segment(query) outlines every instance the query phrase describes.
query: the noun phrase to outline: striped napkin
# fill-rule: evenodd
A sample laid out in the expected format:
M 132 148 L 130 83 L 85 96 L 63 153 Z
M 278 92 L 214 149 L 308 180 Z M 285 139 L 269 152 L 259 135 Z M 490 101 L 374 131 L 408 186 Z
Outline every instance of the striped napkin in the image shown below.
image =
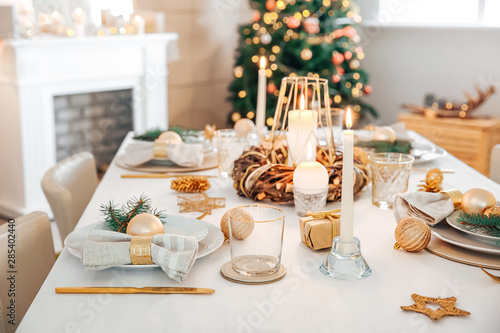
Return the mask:
M 163 234 L 158 234 L 153 237 L 151 244 L 151 257 L 153 262 L 161 267 L 164 272 L 171 278 L 179 282 L 183 282 L 195 261 L 198 250 L 198 243 L 195 237 Z M 82 257 L 82 263 L 86 270 L 91 271 L 100 270 L 119 265 L 131 264 L 130 255 L 130 241 L 133 236 L 107 230 L 92 230 L 87 236 L 84 246 Z
M 406 217 L 416 217 L 425 221 L 428 225 L 433 226 L 442 221 L 454 211 L 454 204 L 452 199 L 449 194 L 443 193 L 413 192 L 409 192 L 396 196 L 394 203 L 394 213 L 396 221 L 397 222 Z

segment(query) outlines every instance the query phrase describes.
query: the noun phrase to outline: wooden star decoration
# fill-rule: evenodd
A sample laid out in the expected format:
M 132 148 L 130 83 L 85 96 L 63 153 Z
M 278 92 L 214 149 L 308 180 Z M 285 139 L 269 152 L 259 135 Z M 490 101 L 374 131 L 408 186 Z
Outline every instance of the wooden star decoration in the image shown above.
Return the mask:
M 178 203 L 180 212 L 200 212 L 204 213 L 211 214 L 212 209 L 221 208 L 225 207 L 225 198 L 213 198 L 203 193 L 198 195 L 192 196 L 178 196 Z
M 401 309 L 408 311 L 412 311 L 421 313 L 426 315 L 432 319 L 437 320 L 441 319 L 444 315 L 457 316 L 469 316 L 470 312 L 456 308 L 455 304 L 457 300 L 456 297 L 440 298 L 433 298 L 429 297 L 421 296 L 417 294 L 412 294 L 411 296 L 415 302 L 415 304 L 408 306 L 401 306 Z M 431 309 L 426 307 L 427 303 L 436 304 L 440 305 L 440 308 L 436 310 Z

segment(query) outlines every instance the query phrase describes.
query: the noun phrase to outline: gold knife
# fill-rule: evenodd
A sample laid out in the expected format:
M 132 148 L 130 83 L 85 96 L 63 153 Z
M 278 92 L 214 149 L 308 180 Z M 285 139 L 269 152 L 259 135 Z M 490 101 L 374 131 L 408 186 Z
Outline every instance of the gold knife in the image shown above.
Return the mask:
M 210 178 L 215 178 L 218 176 L 208 175 L 201 175 L 181 174 L 174 174 L 176 175 L 168 174 L 124 174 L 120 176 L 122 177 L 120 178 L 173 178 L 185 176 L 194 176 Z
M 216 291 L 213 289 L 203 288 L 181 287 L 144 287 L 140 288 L 132 287 L 58 287 L 60 288 L 55 288 L 55 292 L 61 294 L 136 294 L 140 293 L 155 294 L 211 294 Z

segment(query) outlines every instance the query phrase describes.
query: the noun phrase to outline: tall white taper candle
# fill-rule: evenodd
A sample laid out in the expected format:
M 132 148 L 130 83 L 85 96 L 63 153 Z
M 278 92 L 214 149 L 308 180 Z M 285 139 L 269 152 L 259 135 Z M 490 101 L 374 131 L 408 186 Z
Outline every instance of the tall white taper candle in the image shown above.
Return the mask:
M 352 116 L 351 111 L 348 107 L 346 115 L 346 124 L 347 130 L 344 131 L 344 148 L 343 155 L 342 188 L 341 211 L 340 242 L 353 242 L 353 164 L 354 131 L 350 129 L 352 125 Z
M 260 57 L 260 68 L 258 72 L 258 95 L 257 99 L 256 120 L 256 132 L 258 136 L 262 136 L 264 132 L 265 119 L 266 115 L 266 87 L 267 83 L 266 72 L 266 61 L 265 57 Z

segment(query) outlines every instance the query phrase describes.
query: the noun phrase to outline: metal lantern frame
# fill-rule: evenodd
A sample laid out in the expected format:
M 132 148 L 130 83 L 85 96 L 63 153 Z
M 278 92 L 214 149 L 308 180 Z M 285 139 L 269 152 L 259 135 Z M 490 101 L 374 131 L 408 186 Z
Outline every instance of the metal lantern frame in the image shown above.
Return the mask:
M 301 96 L 304 96 L 305 102 L 305 109 L 312 110 L 317 112 L 317 129 L 323 131 L 326 135 L 326 146 L 321 146 L 317 134 L 311 131 L 308 135 L 308 143 L 310 137 L 314 136 L 318 147 L 323 150 L 328 159 L 329 165 L 332 165 L 335 161 L 335 148 L 334 135 L 331 116 L 330 99 L 327 79 L 312 77 L 289 76 L 282 79 L 280 90 L 272 127 L 269 138 L 270 144 L 266 155 L 269 157 L 273 151 L 285 137 L 287 148 L 291 146 L 287 135 L 288 129 L 289 111 L 294 110 L 303 111 L 299 106 Z M 299 154 L 291 159 L 294 168 L 301 155 L 306 153 L 307 144 L 300 148 Z

